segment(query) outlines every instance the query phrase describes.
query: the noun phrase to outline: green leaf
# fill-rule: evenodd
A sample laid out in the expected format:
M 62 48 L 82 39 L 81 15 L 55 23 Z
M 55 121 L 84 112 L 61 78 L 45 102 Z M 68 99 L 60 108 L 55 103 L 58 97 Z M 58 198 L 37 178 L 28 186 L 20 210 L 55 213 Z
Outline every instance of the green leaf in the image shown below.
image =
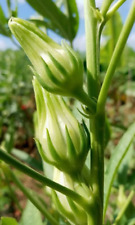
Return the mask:
M 23 212 L 23 213 L 20 223 L 22 225 L 43 225 L 41 215 L 38 209 L 29 201 L 28 201 L 26 206 Z
M 6 0 L 8 8 L 11 8 L 11 0 Z
M 71 35 L 70 40 L 71 40 L 75 37 L 78 30 L 79 24 L 79 15 L 77 7 L 76 2 L 75 0 L 66 0 L 65 3 L 67 11 L 68 22 L 69 28 L 69 34 Z
M 10 36 L 11 33 L 10 32 L 7 25 L 7 18 L 6 18 L 3 10 L 1 6 L 0 7 L 0 34 L 7 36 Z
M 63 37 L 67 38 L 67 32 L 65 32 L 67 25 L 67 19 L 63 12 L 60 11 L 60 10 L 52 0 L 40 0 L 37 2 L 38 1 L 28 0 L 26 1 L 38 12 L 49 21 L 55 29 L 58 29 L 60 33 Z
M 42 20 L 44 19 L 35 18 L 37 19 L 30 19 L 30 22 L 36 23 L 34 24 L 38 27 L 45 27 L 47 29 L 53 30 L 56 34 L 60 35 L 60 33 L 58 29 L 54 27 L 52 23 L 50 23 L 52 22 L 46 19 Z
M 17 221 L 13 218 L 9 217 L 1 217 L 1 225 L 18 225 Z
M 0 34 L 7 36 L 10 36 L 10 33 L 8 28 L 7 27 L 7 18 L 6 18 L 3 10 L 1 6 L 0 7 Z
M 66 1 L 64 5 L 62 3 L 62 7 L 63 5 L 65 10 L 66 7 L 66 14 L 58 7 L 57 6 L 53 0 L 39 0 L 38 2 L 31 0 L 26 0 L 32 7 L 44 17 L 44 21 L 33 20 L 36 24 L 45 25 L 45 27 L 52 30 L 64 38 L 70 41 L 72 41 L 74 38 L 77 32 L 79 24 L 79 16 L 77 8 L 76 1 L 74 0 L 70 0 Z
M 129 164 L 131 161 L 133 157 L 134 147 L 133 143 L 130 147 L 130 148 L 123 160 L 119 168 L 118 174 L 117 177 L 117 181 L 119 185 L 124 185 L 126 190 L 126 188 L 129 189 L 129 186 L 127 186 L 128 184 L 128 174 Z
M 2 7 L 0 5 L 0 23 L 4 24 L 2 25 L 7 24 L 7 20 L 3 11 Z
M 104 216 L 105 214 L 110 194 L 112 185 L 116 174 L 117 174 L 119 167 L 126 154 L 130 148 L 131 145 L 133 141 L 135 134 L 135 123 L 133 123 L 125 133 L 121 139 L 119 143 L 114 150 L 114 153 L 112 155 L 107 168 L 105 172 L 105 179 L 104 196 Z

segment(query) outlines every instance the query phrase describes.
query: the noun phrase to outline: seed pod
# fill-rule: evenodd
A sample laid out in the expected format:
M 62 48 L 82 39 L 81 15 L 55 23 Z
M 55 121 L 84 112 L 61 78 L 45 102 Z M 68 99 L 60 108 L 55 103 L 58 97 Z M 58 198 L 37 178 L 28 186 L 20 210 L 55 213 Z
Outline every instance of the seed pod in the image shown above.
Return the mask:
M 36 132 L 37 136 L 36 139 L 38 146 L 40 152 L 45 161 L 55 166 L 61 170 L 69 173 L 73 173 L 81 170 L 84 164 L 89 148 L 89 134 L 85 130 L 85 128 L 80 125 L 67 106 L 64 101 L 61 97 L 56 95 L 50 94 L 43 89 L 39 83 L 36 78 L 33 80 L 33 84 L 35 93 L 37 109 L 37 122 L 36 126 L 37 130 Z

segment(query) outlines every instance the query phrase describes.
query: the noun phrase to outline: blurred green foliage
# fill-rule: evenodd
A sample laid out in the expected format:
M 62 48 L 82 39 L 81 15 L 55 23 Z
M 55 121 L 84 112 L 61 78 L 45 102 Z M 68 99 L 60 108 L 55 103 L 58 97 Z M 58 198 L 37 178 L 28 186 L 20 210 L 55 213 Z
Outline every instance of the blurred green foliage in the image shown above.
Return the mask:
M 33 136 L 32 114 L 34 110 L 33 97 L 32 83 L 31 82 L 32 78 L 32 74 L 28 66 L 29 62 L 24 53 L 20 50 L 15 51 L 11 50 L 7 50 L 0 53 L 0 138 L 2 142 L 4 135 L 6 140 L 9 144 L 5 146 L 10 152 L 13 145 L 14 141 L 19 142 L 19 137 L 16 133 L 20 131 L 21 134 L 20 137 L 22 140 Z

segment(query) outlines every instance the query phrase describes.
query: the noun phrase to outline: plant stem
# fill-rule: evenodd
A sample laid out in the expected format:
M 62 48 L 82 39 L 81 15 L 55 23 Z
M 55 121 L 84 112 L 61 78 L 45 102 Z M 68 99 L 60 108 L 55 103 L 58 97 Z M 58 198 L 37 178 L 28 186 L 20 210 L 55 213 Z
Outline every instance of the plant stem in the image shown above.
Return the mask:
M 103 217 L 103 195 L 104 173 L 104 146 L 103 142 L 104 138 L 104 134 L 105 114 L 103 110 L 102 113 L 98 114 L 97 113 L 94 117 L 90 119 L 90 124 L 91 146 L 91 184 L 93 192 L 93 199 L 94 203 L 93 212 L 91 212 L 92 217 L 89 216 L 88 220 L 88 224 L 91 225 L 102 225 Z M 94 97 L 93 96 L 97 98 L 99 91 L 99 68 L 100 46 L 100 40 L 98 18 L 95 17 L 94 13 L 96 9 L 95 6 L 95 1 L 89 0 L 85 0 L 85 17 L 86 39 L 87 62 L 88 89 L 88 93 L 90 97 Z
M 101 13 L 103 17 L 105 17 L 108 10 L 110 6 L 114 0 L 104 0 L 101 7 Z
M 125 203 L 121 209 L 117 217 L 116 218 L 114 223 L 113 224 L 113 225 L 117 225 L 124 214 L 130 203 L 135 193 L 134 191 L 131 191 L 131 192 L 128 197 Z
M 90 98 L 94 97 L 97 98 L 99 91 L 99 84 L 98 80 L 99 70 L 99 65 L 98 61 L 99 61 L 98 55 L 97 42 L 99 41 L 97 35 L 97 20 L 95 16 L 95 12 L 96 8 L 95 4 L 95 0 L 84 0 L 85 18 L 86 45 L 86 52 L 87 70 L 88 89 L 88 93 Z
M 99 28 L 99 39 L 101 36 L 101 34 L 104 27 L 107 22 L 114 14 L 118 9 L 126 0 L 120 0 L 114 4 L 107 13 L 105 17 L 102 21 Z
M 81 196 L 75 192 L 47 178 L 42 175 L 29 167 L 23 164 L 13 157 L 0 149 L 0 159 L 4 161 L 6 163 L 13 166 L 20 171 L 24 173 L 38 181 L 43 184 L 69 197 L 73 200 L 79 204 L 81 204 L 82 208 L 84 207 L 87 211 L 89 207 L 89 206 L 88 202 Z
M 10 172 L 12 179 L 14 182 L 25 195 L 33 204 L 34 205 L 35 205 L 37 209 L 39 209 L 40 212 L 44 214 L 43 215 L 49 220 L 49 223 L 50 221 L 52 225 L 56 225 L 59 223 L 50 215 L 52 214 L 48 213 L 47 209 L 44 208 L 40 203 L 30 191 L 26 188 L 24 186 L 21 182 L 10 169 Z
M 135 19 L 135 1 L 133 1 L 133 5 L 131 7 L 128 17 L 122 30 L 119 38 L 113 53 L 112 58 L 108 67 L 104 81 L 99 94 L 97 105 L 97 112 L 102 112 L 104 109 L 107 96 L 108 91 L 110 86 L 111 81 L 113 76 L 118 62 L 124 48 L 128 38 L 131 30 L 133 26 Z
M 97 223 L 95 222 L 95 224 L 102 225 L 103 215 L 103 198 L 104 190 L 103 192 L 104 186 L 104 137 L 105 117 L 105 113 L 103 112 L 104 113 L 97 115 L 93 120 L 92 118 L 90 122 L 91 140 L 91 181 L 93 190 L 93 194 L 95 199 L 95 210 L 97 211 L 97 215 L 95 215 L 95 220 Z M 98 221 L 97 219 L 98 217 Z
M 126 0 L 120 0 L 114 4 L 107 13 L 105 18 L 105 22 L 107 22 L 107 20 L 109 20 L 114 14 L 118 9 Z

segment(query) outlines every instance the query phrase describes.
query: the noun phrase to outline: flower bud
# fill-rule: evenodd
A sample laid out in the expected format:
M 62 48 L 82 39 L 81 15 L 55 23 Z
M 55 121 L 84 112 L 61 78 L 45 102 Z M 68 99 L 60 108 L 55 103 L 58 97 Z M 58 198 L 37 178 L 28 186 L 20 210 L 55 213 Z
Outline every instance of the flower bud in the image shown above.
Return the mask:
M 39 83 L 36 78 L 33 80 L 33 84 L 35 93 L 37 108 L 37 126 L 36 124 L 37 132 L 36 130 L 37 138 L 37 143 L 41 154 L 45 161 L 55 166 L 61 170 L 71 173 L 73 173 L 81 170 L 84 164 L 89 148 L 89 135 L 85 129 L 87 129 L 81 126 L 75 118 L 70 111 L 62 98 L 52 94 L 50 94 L 43 89 Z
M 80 58 L 72 49 L 67 43 L 62 43 L 62 47 L 56 43 L 32 23 L 18 18 L 11 18 L 9 21 L 9 26 L 12 32 L 21 45 L 24 50 L 29 58 L 34 67 L 35 71 L 35 75 L 37 76 L 38 80 L 45 89 L 49 92 L 66 96 L 71 95 L 77 90 L 82 89 L 83 79 L 83 66 L 82 62 Z
M 52 191 L 52 195 L 54 204 L 58 211 L 72 223 L 78 225 L 86 225 L 87 223 L 87 217 L 86 213 L 80 205 L 81 205 L 81 201 L 79 206 L 77 203 L 76 203 L 70 198 L 60 193 L 61 192 Z M 91 193 L 89 187 L 85 182 L 83 176 L 78 177 L 71 177 L 71 176 L 67 174 L 62 172 L 55 168 L 54 171 L 54 181 L 74 191 L 79 194 L 87 200 L 91 198 Z

